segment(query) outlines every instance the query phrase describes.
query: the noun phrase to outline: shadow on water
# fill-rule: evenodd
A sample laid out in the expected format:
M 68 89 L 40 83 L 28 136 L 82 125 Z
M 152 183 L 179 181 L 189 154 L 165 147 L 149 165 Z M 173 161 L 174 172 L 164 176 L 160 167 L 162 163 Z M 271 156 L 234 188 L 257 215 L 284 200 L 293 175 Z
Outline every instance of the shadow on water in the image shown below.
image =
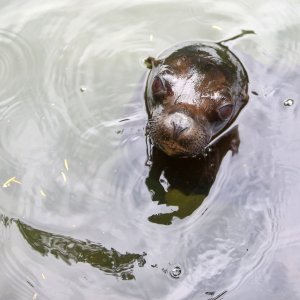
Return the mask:
M 175 217 L 182 219 L 190 215 L 200 206 L 207 195 L 215 179 L 223 158 L 230 149 L 233 155 L 237 153 L 240 141 L 237 126 L 225 134 L 209 147 L 204 155 L 196 158 L 187 158 L 181 159 L 170 157 L 165 154 L 156 148 L 153 148 L 152 163 L 146 182 L 147 187 L 152 195 L 152 200 L 157 202 L 158 205 L 175 206 L 179 208 L 173 212 L 156 214 L 149 217 L 149 221 L 160 224 L 170 225 Z
M 89 241 L 80 241 L 67 236 L 59 235 L 36 229 L 31 226 L 27 225 L 19 220 L 10 219 L 1 215 L 0 219 L 6 227 L 14 223 L 18 228 L 23 237 L 34 250 L 38 252 L 43 256 L 47 256 L 50 254 L 70 265 L 73 263 L 85 263 L 106 273 L 125 280 L 131 280 L 135 278 L 133 271 L 136 264 L 140 267 L 144 266 L 146 262 L 144 258 L 146 253 L 141 254 L 129 253 L 123 254 L 112 248 L 110 250 L 104 247 L 100 244 Z

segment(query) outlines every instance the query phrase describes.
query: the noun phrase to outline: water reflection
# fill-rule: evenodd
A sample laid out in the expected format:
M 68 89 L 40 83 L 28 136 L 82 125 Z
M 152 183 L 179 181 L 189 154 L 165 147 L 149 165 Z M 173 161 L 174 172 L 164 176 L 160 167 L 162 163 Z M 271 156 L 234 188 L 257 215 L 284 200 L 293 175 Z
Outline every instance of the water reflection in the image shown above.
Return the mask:
M 146 253 L 141 254 L 129 253 L 123 254 L 112 248 L 110 250 L 104 247 L 100 244 L 89 241 L 82 241 L 74 239 L 73 238 L 36 229 L 20 221 L 1 216 L 0 220 L 7 226 L 13 223 L 16 224 L 23 237 L 34 250 L 45 256 L 52 255 L 70 265 L 73 263 L 86 263 L 106 273 L 125 280 L 135 279 L 133 272 L 135 266 L 143 267 L 146 263 L 145 258 Z

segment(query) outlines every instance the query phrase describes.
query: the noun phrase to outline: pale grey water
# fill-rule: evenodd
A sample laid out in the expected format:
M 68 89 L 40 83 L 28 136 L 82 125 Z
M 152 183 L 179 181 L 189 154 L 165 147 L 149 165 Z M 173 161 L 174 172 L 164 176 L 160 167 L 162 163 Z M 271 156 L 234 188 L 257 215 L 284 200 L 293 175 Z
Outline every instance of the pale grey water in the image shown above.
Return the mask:
M 300 235 L 299 204 L 300 154 L 299 120 L 300 1 L 124 1 L 0 1 L 0 207 L 0 299 L 214 299 L 300 299 Z M 243 28 L 257 32 L 227 44 L 240 59 L 248 72 L 251 90 L 259 95 L 250 94 L 250 101 L 237 120 L 241 142 L 238 156 L 226 155 L 211 190 L 201 206 L 186 218 L 176 219 L 168 226 L 150 222 L 148 218 L 154 214 L 176 210 L 175 206 L 157 205 L 145 183 L 149 171 L 145 139 L 146 116 L 143 101 L 143 84 L 146 70 L 143 61 L 149 55 L 154 56 L 174 44 L 188 40 L 218 41 L 238 34 Z M 176 264 L 181 266 L 183 273 L 177 280 L 168 274 Z M 290 98 L 294 100 L 293 106 L 284 106 L 284 101 Z

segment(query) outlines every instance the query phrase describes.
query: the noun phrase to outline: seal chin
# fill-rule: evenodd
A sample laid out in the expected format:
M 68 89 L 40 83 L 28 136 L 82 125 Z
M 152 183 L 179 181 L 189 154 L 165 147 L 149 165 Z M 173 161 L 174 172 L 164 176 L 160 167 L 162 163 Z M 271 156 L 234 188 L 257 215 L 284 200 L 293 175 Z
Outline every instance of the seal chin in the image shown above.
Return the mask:
M 160 149 L 168 155 L 174 157 L 193 157 L 201 155 L 208 144 L 210 140 L 210 136 L 200 129 L 196 128 L 188 132 L 182 133 L 179 137 L 175 138 L 173 134 L 168 131 L 164 130 L 165 128 L 158 127 L 153 131 L 150 130 L 149 134 L 152 141 L 155 146 Z
M 178 143 L 174 141 L 164 141 L 159 144 L 155 143 L 154 144 L 169 156 L 176 157 L 182 157 L 182 158 L 186 157 L 186 158 L 190 157 L 194 157 L 198 156 L 202 154 L 207 144 L 207 143 L 200 144 L 198 143 L 194 143 L 183 146 Z
M 170 142 L 166 142 L 157 146 L 168 155 L 170 156 L 177 157 L 186 157 L 195 156 L 187 150 L 189 149 L 186 149 L 175 142 L 171 141 Z

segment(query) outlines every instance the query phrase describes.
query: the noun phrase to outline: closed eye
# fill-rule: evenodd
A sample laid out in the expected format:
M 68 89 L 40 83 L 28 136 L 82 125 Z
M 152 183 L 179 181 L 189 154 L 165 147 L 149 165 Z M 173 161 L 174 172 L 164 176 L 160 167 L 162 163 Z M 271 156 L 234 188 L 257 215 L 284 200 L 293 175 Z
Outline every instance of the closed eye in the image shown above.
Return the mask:
M 228 120 L 232 115 L 233 109 L 233 105 L 231 104 L 226 104 L 217 109 L 218 113 L 218 114 L 221 120 Z
M 153 96 L 154 95 L 162 95 L 166 94 L 166 89 L 162 80 L 159 76 L 155 76 L 153 80 L 152 87 Z

